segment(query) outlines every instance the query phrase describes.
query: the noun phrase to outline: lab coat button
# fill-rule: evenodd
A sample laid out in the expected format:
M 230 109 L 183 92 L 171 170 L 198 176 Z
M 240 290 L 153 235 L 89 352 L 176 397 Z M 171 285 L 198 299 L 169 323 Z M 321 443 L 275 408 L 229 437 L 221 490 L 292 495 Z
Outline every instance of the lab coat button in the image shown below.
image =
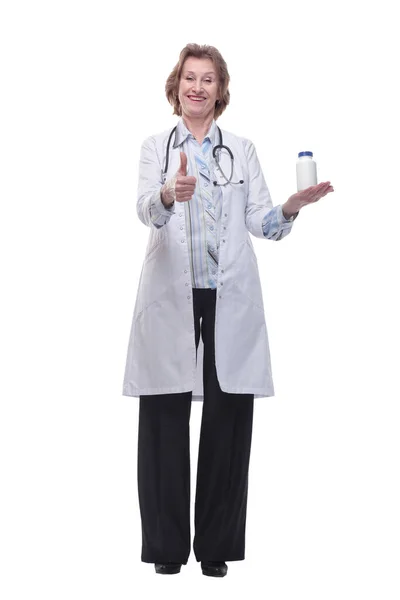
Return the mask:
M 226 212 L 224 215 L 226 218 L 228 216 Z
M 187 296 L 187 299 L 190 299 L 191 297 L 192 296 Z
M 187 273 L 187 270 L 185 268 L 184 272 Z
M 189 285 L 186 281 L 185 285 L 188 286 Z
M 225 270 L 221 269 L 221 273 L 224 273 L 224 271 Z
M 181 240 L 182 244 L 185 240 L 183 239 Z
M 181 226 L 180 228 L 182 231 L 183 227 L 183 226 Z

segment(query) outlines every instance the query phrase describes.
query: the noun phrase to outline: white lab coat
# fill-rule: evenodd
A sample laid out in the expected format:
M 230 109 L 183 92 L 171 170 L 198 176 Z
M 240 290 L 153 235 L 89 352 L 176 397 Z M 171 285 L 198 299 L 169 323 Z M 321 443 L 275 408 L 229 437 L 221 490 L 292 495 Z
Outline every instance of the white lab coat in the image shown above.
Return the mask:
M 159 194 L 162 185 L 161 170 L 165 163 L 166 146 L 171 129 L 145 139 L 141 151 L 137 212 L 141 221 L 151 229 L 140 278 L 130 333 L 123 386 L 123 395 L 130 396 L 168 394 L 192 391 L 192 400 L 204 401 L 202 368 L 204 348 L 201 336 L 196 356 L 190 265 L 183 204 L 175 201 L 174 212 L 168 223 L 159 228 L 155 227 L 150 218 L 149 206 L 152 195 Z M 244 184 L 222 186 L 222 203 L 215 327 L 215 360 L 218 380 L 222 391 L 238 394 L 254 394 L 254 398 L 274 396 L 269 346 L 257 260 L 249 234 L 263 239 L 262 222 L 266 214 L 273 206 L 254 146 L 250 140 L 236 136 L 222 129 L 223 141 L 232 151 L 234 158 L 234 170 L 232 181 L 244 180 Z M 175 174 L 180 165 L 180 147 L 174 148 L 174 137 L 171 138 L 167 181 Z M 221 168 L 229 179 L 231 165 L 229 154 L 223 150 L 220 157 Z M 215 177 L 220 184 L 226 181 L 218 171 Z

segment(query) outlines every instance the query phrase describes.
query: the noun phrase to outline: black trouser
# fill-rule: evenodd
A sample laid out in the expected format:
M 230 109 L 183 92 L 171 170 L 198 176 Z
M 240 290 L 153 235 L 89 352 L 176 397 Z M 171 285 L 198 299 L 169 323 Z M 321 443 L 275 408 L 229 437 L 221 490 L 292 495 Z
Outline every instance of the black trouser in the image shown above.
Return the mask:
M 195 507 L 195 534 L 193 545 L 196 560 L 227 561 L 243 560 L 245 556 L 245 533 L 249 466 L 252 430 L 254 394 L 228 394 L 220 389 L 216 373 L 214 337 L 216 290 L 195 288 L 193 294 L 196 349 L 198 346 L 201 332 L 204 345 L 203 379 L 204 393 L 198 459 Z M 140 396 L 138 443 L 138 488 L 142 527 L 142 548 L 141 561 L 146 562 L 172 562 L 187 563 L 191 547 L 190 525 L 190 420 L 192 391 L 182 393 Z

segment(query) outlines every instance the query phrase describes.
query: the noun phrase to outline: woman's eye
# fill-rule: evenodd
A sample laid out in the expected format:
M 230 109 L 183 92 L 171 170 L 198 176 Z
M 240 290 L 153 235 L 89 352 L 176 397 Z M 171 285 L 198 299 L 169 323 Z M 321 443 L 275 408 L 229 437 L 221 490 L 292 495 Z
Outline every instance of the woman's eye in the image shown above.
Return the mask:
M 194 78 L 190 76 L 187 76 L 186 79 L 189 80 Z M 204 80 L 210 83 L 213 81 L 210 79 L 208 79 Z

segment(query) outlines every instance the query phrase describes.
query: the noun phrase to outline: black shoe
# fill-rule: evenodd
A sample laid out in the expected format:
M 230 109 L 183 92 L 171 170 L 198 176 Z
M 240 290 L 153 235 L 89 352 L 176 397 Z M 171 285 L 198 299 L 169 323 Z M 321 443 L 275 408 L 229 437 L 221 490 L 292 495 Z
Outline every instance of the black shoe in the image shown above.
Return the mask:
M 201 561 L 201 566 L 203 574 L 208 576 L 221 577 L 226 576 L 228 568 L 225 562 L 221 561 Z
M 180 573 L 182 564 L 180 563 L 166 562 L 168 563 L 155 563 L 155 567 L 156 573 L 163 574 L 175 574 Z

